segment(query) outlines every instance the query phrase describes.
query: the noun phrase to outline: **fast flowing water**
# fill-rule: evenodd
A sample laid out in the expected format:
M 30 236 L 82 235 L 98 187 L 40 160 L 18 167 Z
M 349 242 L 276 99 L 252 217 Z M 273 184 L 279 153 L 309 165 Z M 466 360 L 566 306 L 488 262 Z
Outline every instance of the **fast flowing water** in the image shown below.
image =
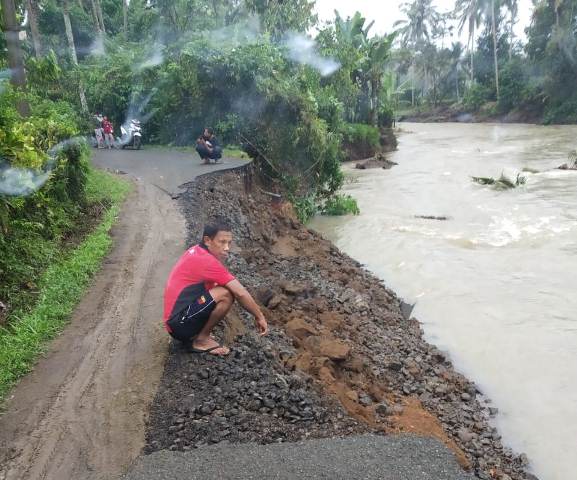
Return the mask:
M 349 181 L 343 190 L 356 198 L 362 213 L 358 216 L 315 218 L 310 225 L 380 277 L 406 301 L 417 304 L 413 313 L 423 324 L 427 340 L 448 352 L 457 368 L 475 382 L 500 410 L 496 421 L 506 444 L 529 456 L 533 470 L 543 480 L 577 480 L 577 194 L 577 171 L 547 170 L 566 162 L 568 153 L 577 147 L 577 127 L 474 124 L 402 124 L 398 150 L 389 157 L 399 164 L 391 169 L 355 170 L 346 168 Z M 526 184 L 512 190 L 500 191 L 471 182 L 471 176 L 498 177 L 528 167 L 544 173 L 528 174 Z M 420 219 L 417 215 L 450 217 L 445 221 Z

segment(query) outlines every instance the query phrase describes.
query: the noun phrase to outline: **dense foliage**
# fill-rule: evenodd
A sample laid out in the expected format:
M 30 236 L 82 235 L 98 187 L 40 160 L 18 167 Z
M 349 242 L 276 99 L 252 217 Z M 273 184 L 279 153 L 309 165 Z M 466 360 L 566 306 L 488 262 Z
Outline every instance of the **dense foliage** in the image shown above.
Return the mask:
M 86 175 L 88 167 L 86 146 L 82 142 L 66 141 L 78 132 L 74 113 L 67 104 L 51 102 L 28 96 L 32 109 L 31 115 L 23 121 L 15 108 L 15 95 L 6 91 L 0 98 L 0 253 L 0 299 L 14 309 L 16 302 L 24 302 L 26 298 L 19 294 L 23 291 L 34 291 L 37 275 L 59 255 L 61 241 L 70 233 L 82 211 L 85 194 Z
M 527 42 L 524 46 L 513 32 L 518 19 L 518 0 L 456 0 L 454 9 L 444 14 L 439 13 L 431 0 L 412 0 L 404 5 L 405 20 L 399 22 L 400 48 L 395 53 L 398 74 L 406 86 L 400 94 L 405 103 L 426 108 L 450 103 L 469 111 L 481 111 L 494 115 L 516 114 L 517 118 L 542 121 L 546 123 L 572 123 L 577 121 L 577 92 L 574 87 L 577 73 L 577 0 L 534 0 L 531 23 L 526 29 Z M 470 36 L 467 48 L 458 42 L 446 47 L 445 42 L 454 35 L 455 20 L 459 31 L 466 30 Z
M 304 221 L 320 209 L 331 214 L 358 211 L 354 200 L 335 196 L 344 179 L 340 167 L 344 142 L 349 149 L 361 144 L 379 148 L 380 128 L 390 126 L 393 120 L 390 61 L 394 36 L 374 36 L 359 13 L 348 19 L 339 18 L 322 28 L 315 43 L 306 33 L 316 22 L 313 1 L 211 0 L 94 0 L 79 2 L 68 0 L 0 0 L 0 21 L 4 34 L 0 39 L 0 300 L 14 311 L 26 298 L 25 292 L 37 292 L 37 276 L 53 262 L 90 207 L 86 198 L 87 146 L 73 139 L 92 133 L 95 112 L 106 114 L 117 128 L 135 116 L 143 122 L 145 142 L 174 145 L 193 145 L 204 126 L 212 126 L 223 143 L 241 145 L 256 161 L 257 168 L 272 190 L 281 188 L 288 192 Z M 13 34 L 21 29 L 26 35 Z
M 394 117 L 387 86 L 391 76 L 388 70 L 394 36 L 374 36 L 359 13 L 349 20 L 336 17 L 334 22 L 324 26 L 315 43 L 306 33 L 315 22 L 314 1 L 296 0 L 290 2 L 251 0 L 151 0 L 74 2 L 61 0 L 38 0 L 30 2 L 14 2 L 29 18 L 29 41 L 24 42 L 28 88 L 55 101 L 66 102 L 80 112 L 83 129 L 90 132 L 90 115 L 98 112 L 107 115 L 117 127 L 135 117 L 144 121 L 145 142 L 178 145 L 192 145 L 204 126 L 212 126 L 223 142 L 241 145 L 257 162 L 259 170 L 272 184 L 284 187 L 294 199 L 311 199 L 318 206 L 339 189 L 343 178 L 339 164 L 343 159 L 342 142 L 356 139 L 355 132 L 370 133 L 370 143 L 378 143 L 378 127 L 389 127 Z

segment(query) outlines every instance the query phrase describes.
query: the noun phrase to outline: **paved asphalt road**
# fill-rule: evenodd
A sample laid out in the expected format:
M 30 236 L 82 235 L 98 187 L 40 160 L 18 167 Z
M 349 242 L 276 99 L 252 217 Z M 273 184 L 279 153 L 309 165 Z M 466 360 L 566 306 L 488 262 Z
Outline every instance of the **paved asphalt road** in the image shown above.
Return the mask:
M 218 164 L 203 165 L 197 153 L 188 153 L 157 148 L 145 148 L 141 150 L 117 149 L 94 151 L 93 161 L 97 166 L 115 171 L 119 170 L 139 178 L 148 183 L 152 184 L 173 195 L 179 194 L 179 186 L 191 181 L 197 176 L 214 171 L 238 167 L 248 162 L 248 160 L 233 158 L 222 158 Z
M 151 455 L 139 458 L 130 473 L 125 476 L 123 480 L 179 480 L 208 479 L 229 480 L 272 479 L 277 480 L 304 479 L 357 480 L 474 480 L 474 476 L 463 471 L 458 465 L 452 453 L 442 444 L 435 439 L 406 435 L 385 436 L 365 435 L 340 439 L 324 439 L 282 444 L 260 445 L 252 443 L 239 445 L 221 444 L 204 447 L 188 452 L 161 451 Z

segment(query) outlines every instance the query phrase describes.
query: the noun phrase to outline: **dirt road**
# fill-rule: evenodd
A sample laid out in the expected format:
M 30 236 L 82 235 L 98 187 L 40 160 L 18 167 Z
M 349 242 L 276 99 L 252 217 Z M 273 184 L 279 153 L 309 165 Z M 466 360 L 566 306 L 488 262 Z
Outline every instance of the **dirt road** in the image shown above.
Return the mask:
M 124 171 L 136 177 L 134 191 L 126 202 L 117 225 L 113 230 L 114 246 L 87 294 L 75 310 L 69 326 L 53 343 L 33 371 L 13 391 L 0 418 L 0 480 L 25 479 L 92 479 L 113 478 L 122 473 L 138 454 L 143 446 L 146 414 L 162 373 L 168 339 L 161 326 L 163 284 L 171 267 L 184 248 L 184 221 L 167 192 L 176 193 L 179 185 L 204 172 L 235 166 L 244 162 L 225 159 L 220 165 L 202 166 L 189 155 L 159 151 L 146 152 L 100 151 L 95 153 L 94 161 L 97 165 Z

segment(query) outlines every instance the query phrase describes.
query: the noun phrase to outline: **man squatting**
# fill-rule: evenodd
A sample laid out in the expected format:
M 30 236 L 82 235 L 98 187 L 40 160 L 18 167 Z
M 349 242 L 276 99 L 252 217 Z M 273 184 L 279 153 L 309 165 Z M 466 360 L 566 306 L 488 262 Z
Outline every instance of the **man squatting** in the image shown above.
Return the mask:
M 164 292 L 164 321 L 165 327 L 172 337 L 183 343 L 191 353 L 207 353 L 224 356 L 229 353 L 230 349 L 219 344 L 211 335 L 212 329 L 227 315 L 236 299 L 255 319 L 255 324 L 261 336 L 268 332 L 267 322 L 262 312 L 248 291 L 222 264 L 228 255 L 233 238 L 231 228 L 225 223 L 219 221 L 205 225 L 201 242 L 188 249 L 177 262 L 169 275 Z

